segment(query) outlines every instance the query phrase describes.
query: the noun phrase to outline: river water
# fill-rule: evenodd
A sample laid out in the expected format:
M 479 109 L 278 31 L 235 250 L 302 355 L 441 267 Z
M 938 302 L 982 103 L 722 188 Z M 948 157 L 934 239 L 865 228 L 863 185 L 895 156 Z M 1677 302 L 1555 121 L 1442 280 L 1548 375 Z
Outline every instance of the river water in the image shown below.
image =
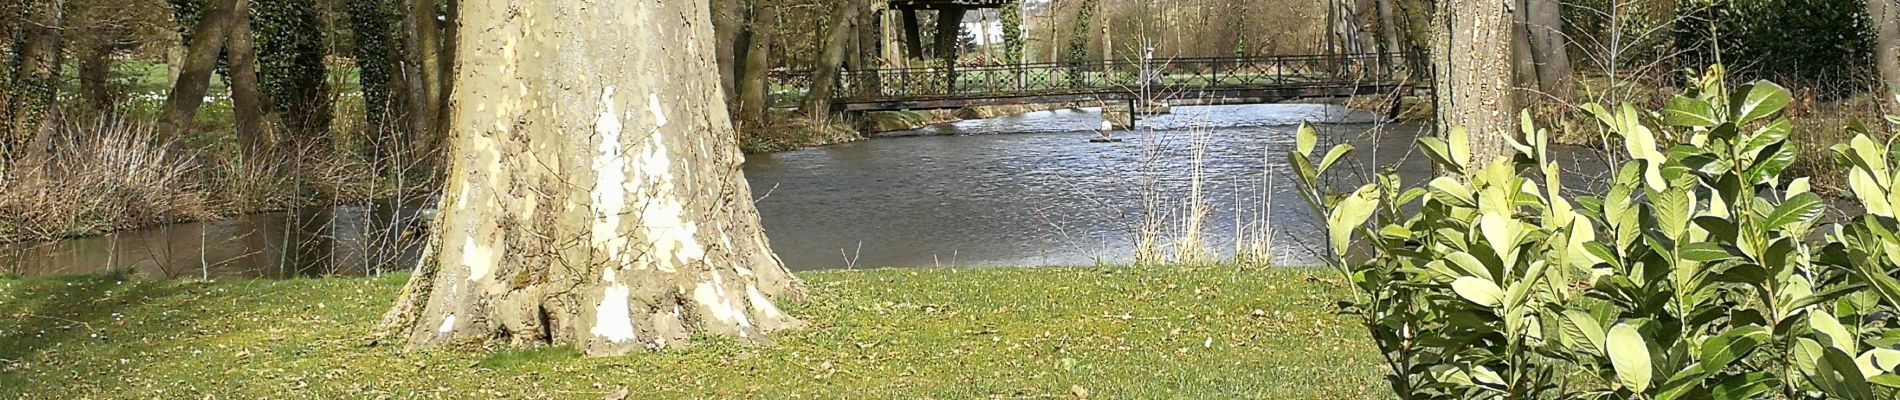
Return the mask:
M 1120 143 L 1091 143 L 1101 122 L 1100 109 L 1062 110 L 933 126 L 891 137 L 802 150 L 750 156 L 745 166 L 772 247 L 793 270 L 896 267 L 964 267 L 1117 264 L 1133 262 L 1140 237 L 1150 237 L 1161 255 L 1198 251 L 1230 258 L 1238 248 L 1263 248 L 1279 265 L 1316 265 L 1324 236 L 1312 213 L 1296 196 L 1285 159 L 1301 122 L 1321 123 L 1322 144 L 1351 143 L 1360 149 L 1356 162 L 1397 165 L 1408 182 L 1430 177 L 1428 161 L 1409 150 L 1420 129 L 1414 126 L 1377 124 L 1378 116 L 1331 105 L 1275 105 L 1183 107 L 1141 122 L 1137 130 L 1111 133 Z M 426 202 L 406 201 L 260 214 L 225 221 L 171 225 L 90 238 L 0 246 L 0 274 L 59 275 L 129 270 L 137 275 L 171 277 L 287 277 L 378 274 L 412 265 L 426 229 Z M 1198 229 L 1190 229 L 1190 215 L 1200 215 Z M 1182 237 L 1197 237 L 1198 243 L 1183 244 Z

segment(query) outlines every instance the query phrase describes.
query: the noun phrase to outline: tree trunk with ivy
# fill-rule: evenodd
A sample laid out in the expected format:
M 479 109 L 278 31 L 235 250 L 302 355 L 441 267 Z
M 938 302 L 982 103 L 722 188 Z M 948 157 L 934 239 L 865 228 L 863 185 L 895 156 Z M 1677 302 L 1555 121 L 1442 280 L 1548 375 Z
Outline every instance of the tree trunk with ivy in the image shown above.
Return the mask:
M 392 88 L 396 85 L 394 64 L 396 43 L 393 34 L 394 21 L 388 0 L 349 0 L 346 6 L 353 35 L 353 56 L 359 71 L 359 82 L 364 105 L 364 133 L 370 136 L 370 156 L 380 170 L 387 171 L 393 169 L 393 151 L 398 150 L 402 131 L 392 118 L 398 107 Z
M 1437 128 L 1442 135 L 1454 128 L 1464 128 L 1470 133 L 1471 163 L 1482 166 L 1511 152 L 1505 138 L 1516 131 L 1516 105 L 1513 98 L 1514 77 L 1513 50 L 1513 19 L 1506 2 L 1493 0 L 1442 0 L 1436 15 L 1433 51 L 1434 83 L 1437 105 Z
M 740 168 L 742 158 L 721 97 L 707 0 L 642 0 L 585 4 L 520 0 L 481 0 L 463 2 L 457 86 L 454 91 L 447 184 L 429 251 L 373 338 L 412 349 L 481 342 L 521 345 L 571 345 L 590 355 L 610 355 L 683 345 L 695 334 L 732 336 L 751 342 L 767 342 L 771 333 L 800 323 L 774 306 L 774 299 L 801 296 L 800 285 L 770 250 Z
M 246 154 L 254 158 L 266 154 L 275 143 L 266 128 L 273 108 L 260 85 L 254 34 L 250 20 L 249 1 L 239 0 L 230 22 L 230 31 L 226 38 L 225 49 L 236 133 Z
M 270 110 L 280 118 L 288 133 L 303 147 L 327 143 L 333 108 L 327 81 L 327 68 L 323 61 L 327 51 L 315 3 L 307 0 L 252 0 L 255 11 L 250 13 L 259 66 L 258 71 L 262 86 L 276 107 Z
M 4 137 L 0 137 L 0 155 L 11 161 L 19 160 L 22 156 L 43 150 L 42 145 L 52 128 L 52 119 L 60 88 L 59 71 L 63 49 L 64 0 L 32 0 L 23 3 L 17 47 L 5 90 L 9 92 L 5 106 Z

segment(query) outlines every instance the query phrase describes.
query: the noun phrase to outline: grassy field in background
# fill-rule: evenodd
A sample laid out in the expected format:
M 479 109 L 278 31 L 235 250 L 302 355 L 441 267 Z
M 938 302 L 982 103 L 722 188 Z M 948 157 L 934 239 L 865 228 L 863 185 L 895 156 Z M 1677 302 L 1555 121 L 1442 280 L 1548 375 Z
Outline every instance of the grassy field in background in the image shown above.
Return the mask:
M 360 340 L 392 300 L 404 278 L 205 282 L 123 280 L 111 277 L 0 279 L 0 398 L 601 398 L 625 388 L 632 398 L 1203 398 L 1349 399 L 1386 397 L 1377 357 L 1360 327 L 1335 313 L 1332 303 L 1345 294 L 1329 271 L 1296 269 L 1243 271 L 1230 267 L 1106 267 L 1082 269 L 886 270 L 801 274 L 812 296 L 780 305 L 809 323 L 806 329 L 777 334 L 775 346 L 760 347 L 704 338 L 688 349 L 613 358 L 584 358 L 566 349 L 432 351 L 404 354 L 387 347 L 363 347 Z

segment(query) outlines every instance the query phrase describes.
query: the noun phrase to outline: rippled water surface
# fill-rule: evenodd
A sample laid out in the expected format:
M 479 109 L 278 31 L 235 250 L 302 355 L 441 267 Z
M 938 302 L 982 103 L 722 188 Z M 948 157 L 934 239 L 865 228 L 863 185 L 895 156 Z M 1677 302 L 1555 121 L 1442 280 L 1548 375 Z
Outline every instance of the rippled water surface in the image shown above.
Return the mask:
M 745 167 L 774 249 L 793 270 L 888 267 L 1044 265 L 1079 265 L 1131 262 L 1144 215 L 1162 221 L 1159 244 L 1165 253 L 1180 251 L 1191 204 L 1202 204 L 1199 249 L 1231 255 L 1238 240 L 1272 230 L 1272 253 L 1282 265 L 1313 265 L 1322 232 L 1305 205 L 1295 197 L 1284 155 L 1292 148 L 1297 124 L 1321 122 L 1322 144 L 1351 143 L 1359 148 L 1358 162 L 1398 163 L 1407 180 L 1418 181 L 1431 175 L 1424 157 L 1409 154 L 1418 127 L 1375 124 L 1376 116 L 1328 104 L 1178 107 L 1172 114 L 1142 121 L 1138 130 L 1111 133 L 1120 143 L 1091 143 L 1101 122 L 1100 110 L 1062 110 L 933 126 L 893 137 L 794 151 L 750 156 Z M 414 201 L 254 215 L 229 221 L 173 225 L 91 238 L 0 246 L 0 273 L 55 275 L 131 269 L 144 276 L 279 277 L 370 274 L 411 265 L 425 229 L 417 219 L 424 207 Z M 1190 201 L 1198 180 L 1200 202 Z

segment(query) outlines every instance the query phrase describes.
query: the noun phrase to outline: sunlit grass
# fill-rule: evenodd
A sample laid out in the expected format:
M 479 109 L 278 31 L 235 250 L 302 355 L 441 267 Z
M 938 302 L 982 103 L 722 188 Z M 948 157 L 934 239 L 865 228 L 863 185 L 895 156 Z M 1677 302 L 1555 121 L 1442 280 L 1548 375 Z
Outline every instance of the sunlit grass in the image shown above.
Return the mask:
M 363 348 L 360 340 L 391 301 L 403 278 L 222 282 L 128 281 L 118 278 L 0 279 L 0 398 L 278 398 L 600 398 L 623 387 L 635 398 L 1074 398 L 1078 387 L 1094 398 L 1375 398 L 1384 395 L 1376 356 L 1358 325 L 1336 315 L 1331 304 L 1344 293 L 1327 271 L 1292 269 L 1242 272 L 1232 267 L 1083 269 L 893 270 L 803 273 L 811 298 L 781 305 L 810 324 L 806 329 L 778 334 L 775 346 L 757 347 L 704 337 L 691 349 L 616 358 L 585 358 L 567 349 L 440 351 L 400 354 L 389 348 Z

